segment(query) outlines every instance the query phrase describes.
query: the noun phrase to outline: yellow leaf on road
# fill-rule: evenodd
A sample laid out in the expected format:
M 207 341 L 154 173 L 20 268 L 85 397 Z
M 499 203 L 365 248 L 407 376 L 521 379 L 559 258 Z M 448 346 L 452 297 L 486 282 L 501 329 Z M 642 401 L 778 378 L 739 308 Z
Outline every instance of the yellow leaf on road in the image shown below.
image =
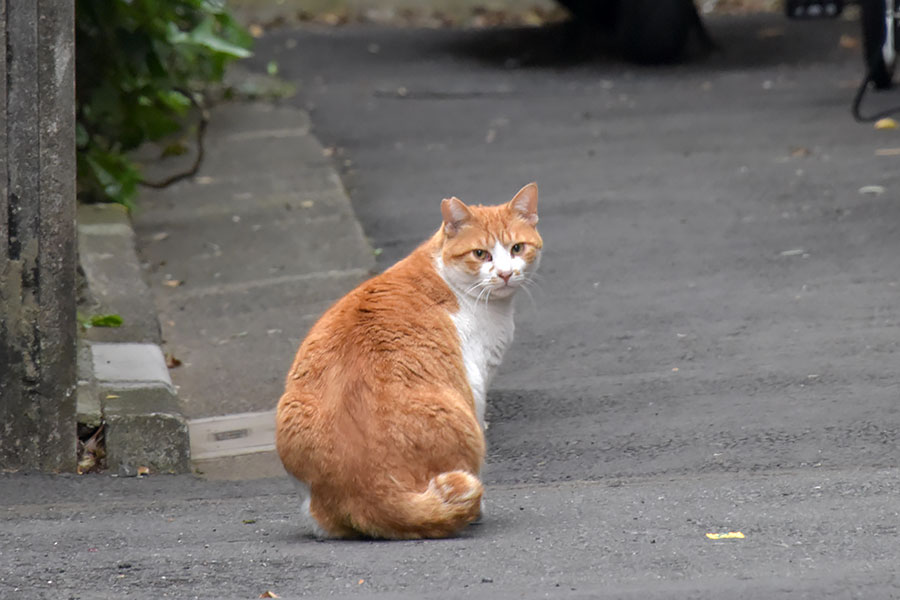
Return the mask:
M 730 539 L 744 539 L 745 535 L 741 532 L 737 532 L 717 533 L 706 533 L 706 537 L 713 540 Z
M 874 126 L 876 130 L 895 129 L 899 126 L 898 125 L 897 121 L 891 118 L 885 118 L 877 120 Z

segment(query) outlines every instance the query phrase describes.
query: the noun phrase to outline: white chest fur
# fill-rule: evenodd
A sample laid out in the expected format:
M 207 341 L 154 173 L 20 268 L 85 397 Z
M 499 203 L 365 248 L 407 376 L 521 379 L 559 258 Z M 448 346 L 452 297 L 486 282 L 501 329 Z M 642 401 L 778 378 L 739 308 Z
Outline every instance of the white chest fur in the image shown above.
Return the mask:
M 455 325 L 460 339 L 463 362 L 474 399 L 476 415 L 483 429 L 485 425 L 486 394 L 491 380 L 513 338 L 514 331 L 513 306 L 512 298 L 487 302 L 475 302 L 472 298 L 458 294 L 459 310 L 450 316 Z

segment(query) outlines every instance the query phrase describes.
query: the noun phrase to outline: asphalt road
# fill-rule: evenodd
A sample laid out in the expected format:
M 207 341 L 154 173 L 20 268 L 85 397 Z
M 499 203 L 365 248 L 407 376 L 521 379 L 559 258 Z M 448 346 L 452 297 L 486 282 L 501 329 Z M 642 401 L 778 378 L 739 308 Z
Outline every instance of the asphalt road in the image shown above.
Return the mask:
M 710 21 L 722 52 L 677 68 L 640 69 L 621 62 L 601 44 L 574 41 L 565 27 L 502 31 L 398 31 L 368 28 L 273 33 L 259 43 L 258 65 L 276 59 L 284 77 L 300 84 L 299 102 L 312 109 L 316 133 L 337 152 L 359 218 L 387 267 L 439 226 L 438 200 L 453 194 L 469 202 L 501 203 L 531 179 L 541 184 L 541 230 L 546 242 L 540 291 L 520 303 L 517 338 L 490 395 L 488 484 L 519 484 L 535 490 L 563 481 L 608 483 L 638 478 L 666 497 L 674 478 L 691 478 L 693 494 L 710 487 L 732 490 L 746 486 L 765 496 L 777 482 L 838 476 L 898 466 L 900 383 L 900 180 L 897 157 L 875 156 L 876 149 L 900 146 L 900 134 L 855 123 L 848 114 L 851 97 L 862 73 L 860 51 L 840 39 L 858 36 L 856 22 L 792 23 L 775 15 Z M 861 508 L 809 515 L 812 521 L 861 531 L 858 536 L 897 535 L 898 513 Z M 732 544 L 736 577 L 744 567 L 763 586 L 772 550 Z M 848 545 L 853 537 L 836 535 L 809 559 L 821 574 L 834 573 L 825 547 Z M 657 570 L 638 558 L 596 581 Z M 757 528 L 780 512 L 761 508 L 752 525 L 730 520 L 719 527 Z M 562 573 L 583 554 L 563 546 L 554 560 Z M 547 509 L 566 522 L 576 514 L 548 500 Z M 858 192 L 870 184 L 885 188 L 879 196 Z M 663 577 L 689 569 L 675 560 Z M 595 519 L 627 520 L 626 515 L 596 513 Z M 812 524 L 787 521 L 782 525 L 798 532 Z M 900 104 L 895 93 L 878 104 Z M 710 590 L 722 584 L 702 576 Z
M 862 69 L 857 50 L 840 45 L 841 34 L 856 35 L 856 23 L 791 24 L 776 16 L 711 20 L 709 28 L 725 50 L 674 68 L 640 69 L 621 62 L 601 44 L 572 40 L 563 28 L 502 31 L 418 31 L 355 27 L 273 32 L 259 41 L 255 65 L 277 60 L 282 76 L 300 84 L 297 102 L 311 109 L 317 135 L 334 150 L 364 229 L 387 267 L 439 226 L 439 199 L 452 194 L 470 202 L 501 203 L 532 179 L 541 184 L 541 231 L 545 241 L 541 288 L 519 305 L 517 338 L 489 396 L 487 517 L 456 540 L 392 543 L 311 541 L 299 532 L 299 504 L 288 480 L 214 484 L 186 478 L 113 479 L 0 476 L 0 595 L 4 598 L 253 598 L 269 588 L 281 597 L 690 598 L 900 598 L 900 472 L 898 458 L 900 383 L 900 177 L 897 156 L 876 156 L 876 150 L 900 147 L 900 133 L 853 123 L 848 106 Z M 744 539 L 710 540 L 704 534 L 742 531 Z M 882 186 L 881 194 L 860 194 L 863 186 Z M 876 100 L 900 104 L 897 93 Z
M 879 468 L 897 466 L 900 389 L 900 180 L 897 156 L 875 156 L 876 149 L 900 146 L 900 134 L 853 122 L 848 105 L 861 70 L 859 51 L 842 48 L 839 37 L 856 34 L 856 23 L 789 23 L 775 16 L 714 21 L 711 28 L 726 50 L 709 59 L 670 69 L 637 69 L 596 52 L 582 60 L 564 59 L 564 29 L 458 32 L 349 29 L 276 33 L 261 41 L 257 61 L 277 60 L 285 77 L 298 82 L 321 140 L 336 147 L 355 208 L 385 267 L 406 253 L 439 225 L 439 199 L 453 194 L 469 202 L 501 203 L 531 179 L 541 184 L 541 231 L 546 241 L 540 290 L 520 303 L 517 338 L 495 383 L 489 408 L 491 457 L 487 480 L 492 483 L 539 484 L 571 480 L 712 475 Z M 870 184 L 884 187 L 880 195 L 859 193 Z

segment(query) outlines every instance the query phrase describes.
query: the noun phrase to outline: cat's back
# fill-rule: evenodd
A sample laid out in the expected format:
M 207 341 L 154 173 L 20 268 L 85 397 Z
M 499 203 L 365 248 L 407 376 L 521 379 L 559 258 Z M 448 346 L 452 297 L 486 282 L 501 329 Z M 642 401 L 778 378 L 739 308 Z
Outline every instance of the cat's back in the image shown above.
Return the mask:
M 458 309 L 456 297 L 435 269 L 429 241 L 389 269 L 359 285 L 333 305 L 312 328 L 297 352 L 294 367 L 288 377 L 289 382 L 319 376 L 331 367 L 355 371 L 385 368 L 394 370 L 411 362 L 420 362 L 432 355 L 435 360 L 458 351 L 455 326 L 450 316 Z

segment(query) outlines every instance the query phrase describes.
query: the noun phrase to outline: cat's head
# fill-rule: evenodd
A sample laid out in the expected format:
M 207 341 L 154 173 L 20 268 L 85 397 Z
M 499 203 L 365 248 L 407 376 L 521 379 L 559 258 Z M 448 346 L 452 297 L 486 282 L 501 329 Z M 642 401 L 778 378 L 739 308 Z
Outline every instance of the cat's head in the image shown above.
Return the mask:
M 460 292 L 478 300 L 508 298 L 518 289 L 529 282 L 540 261 L 542 240 L 536 228 L 537 221 L 538 188 L 534 182 L 521 189 L 508 203 L 497 206 L 468 206 L 456 197 L 443 200 L 441 207 L 443 222 L 441 233 L 441 255 L 444 278 Z

